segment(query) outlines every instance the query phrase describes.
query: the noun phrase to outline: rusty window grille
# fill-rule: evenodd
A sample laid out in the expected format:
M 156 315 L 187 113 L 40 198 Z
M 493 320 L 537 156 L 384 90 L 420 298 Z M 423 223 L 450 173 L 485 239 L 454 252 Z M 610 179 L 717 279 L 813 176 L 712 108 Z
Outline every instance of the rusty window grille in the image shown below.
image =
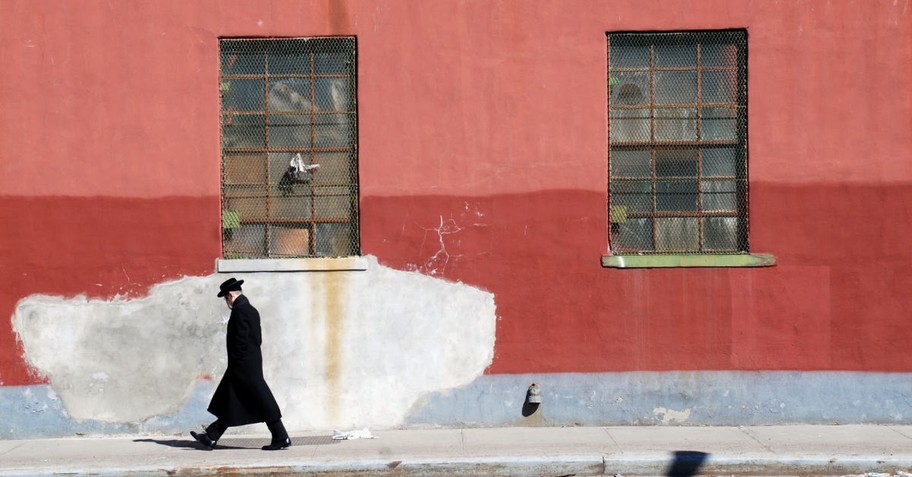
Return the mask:
M 746 30 L 723 30 L 690 32 L 608 33 L 609 147 L 609 200 L 610 246 L 613 254 L 692 254 L 749 252 L 748 230 Z
M 221 39 L 220 48 L 222 245 L 224 258 L 337 257 L 359 255 L 357 120 L 356 93 L 356 41 L 352 36 L 284 39 Z

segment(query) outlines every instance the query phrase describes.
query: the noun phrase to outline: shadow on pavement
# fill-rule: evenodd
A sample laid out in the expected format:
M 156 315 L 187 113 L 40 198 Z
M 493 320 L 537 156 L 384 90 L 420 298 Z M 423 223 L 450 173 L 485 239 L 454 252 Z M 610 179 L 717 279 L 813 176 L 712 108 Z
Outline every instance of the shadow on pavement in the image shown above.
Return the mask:
M 674 451 L 674 460 L 666 475 L 669 477 L 689 477 L 697 475 L 710 454 L 696 451 Z
M 259 449 L 264 445 L 268 444 L 269 437 L 257 438 L 240 438 L 222 437 L 216 446 L 214 450 L 225 449 Z M 134 439 L 134 442 L 142 442 L 153 443 L 170 447 L 188 449 L 201 450 L 204 448 L 190 437 L 183 439 Z M 331 436 L 307 436 L 303 437 L 292 437 L 292 446 L 332 445 L 341 442 L 338 440 L 333 440 Z

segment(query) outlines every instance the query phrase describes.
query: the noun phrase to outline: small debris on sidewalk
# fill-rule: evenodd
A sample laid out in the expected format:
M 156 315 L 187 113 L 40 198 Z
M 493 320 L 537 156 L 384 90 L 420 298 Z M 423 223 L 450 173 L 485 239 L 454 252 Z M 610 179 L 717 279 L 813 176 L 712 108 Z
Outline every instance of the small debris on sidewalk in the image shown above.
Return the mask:
M 350 431 L 345 432 L 337 430 L 333 430 L 332 440 L 370 439 L 376 438 L 371 433 L 367 427 L 363 429 Z

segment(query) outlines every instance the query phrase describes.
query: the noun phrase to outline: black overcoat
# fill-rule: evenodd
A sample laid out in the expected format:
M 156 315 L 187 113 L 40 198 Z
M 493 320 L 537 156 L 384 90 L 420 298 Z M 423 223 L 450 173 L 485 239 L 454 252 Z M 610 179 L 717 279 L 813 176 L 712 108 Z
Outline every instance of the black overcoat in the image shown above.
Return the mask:
M 234 300 L 227 328 L 226 340 L 228 363 L 226 371 L 219 384 L 208 407 L 208 411 L 214 415 L 226 426 L 237 426 L 254 423 L 275 421 L 281 418 L 280 409 L 263 376 L 261 347 L 262 339 L 259 313 L 244 295 L 240 295 Z

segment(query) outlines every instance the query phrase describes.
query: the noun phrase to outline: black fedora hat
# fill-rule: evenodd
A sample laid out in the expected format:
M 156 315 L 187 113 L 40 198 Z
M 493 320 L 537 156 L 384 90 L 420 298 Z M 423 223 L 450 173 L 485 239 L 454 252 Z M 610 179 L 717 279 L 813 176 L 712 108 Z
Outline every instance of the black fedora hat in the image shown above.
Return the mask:
M 216 296 L 220 298 L 223 297 L 232 291 L 241 291 L 241 286 L 244 282 L 244 280 L 237 280 L 233 277 L 223 282 L 220 286 L 220 291 Z

